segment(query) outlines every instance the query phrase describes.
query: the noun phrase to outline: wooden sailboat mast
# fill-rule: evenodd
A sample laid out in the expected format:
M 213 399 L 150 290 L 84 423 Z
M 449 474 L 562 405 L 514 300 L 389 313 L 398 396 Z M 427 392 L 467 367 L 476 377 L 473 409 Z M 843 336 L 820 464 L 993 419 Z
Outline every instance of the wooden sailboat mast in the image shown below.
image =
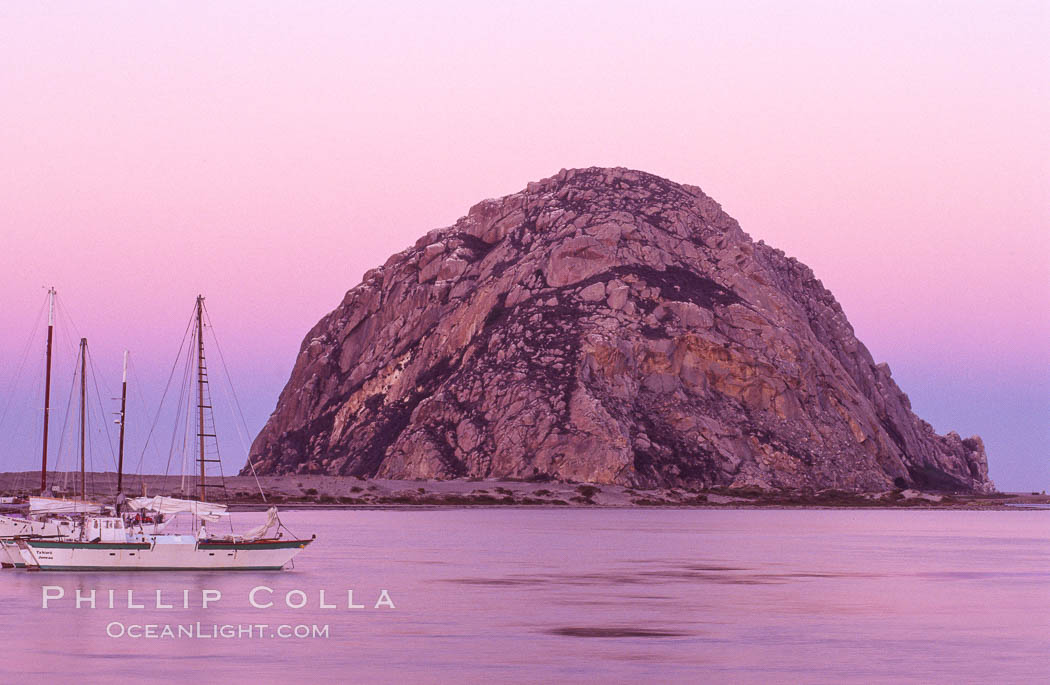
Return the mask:
M 81 363 L 80 394 L 80 494 L 82 499 L 86 501 L 86 469 L 85 450 L 86 406 L 86 368 L 87 338 L 82 338 L 80 342 L 80 359 Z
M 199 494 L 198 499 L 202 502 L 206 500 L 205 449 L 205 413 L 204 386 L 206 382 L 205 370 L 203 326 L 203 297 L 198 295 L 196 306 L 196 320 L 198 351 L 198 367 L 197 371 L 198 379 L 198 417 L 199 459 L 200 477 L 198 490 Z
M 41 495 L 45 492 L 47 488 L 48 429 L 49 423 L 51 381 L 55 299 L 56 291 L 52 286 L 48 291 L 48 327 L 46 351 L 45 387 L 44 402 L 43 431 L 42 465 L 41 470 Z
M 121 397 L 121 402 L 119 416 L 119 441 L 118 464 L 117 491 L 119 495 L 122 491 L 123 462 L 124 458 L 125 430 L 126 404 L 127 390 L 127 377 L 128 351 L 125 349 L 123 357 L 122 388 Z

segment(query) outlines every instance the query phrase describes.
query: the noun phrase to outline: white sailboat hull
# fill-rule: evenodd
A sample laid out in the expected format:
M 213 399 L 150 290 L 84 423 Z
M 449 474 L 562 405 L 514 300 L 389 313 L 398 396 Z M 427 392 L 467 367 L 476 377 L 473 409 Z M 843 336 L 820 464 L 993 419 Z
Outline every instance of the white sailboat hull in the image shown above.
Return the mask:
M 198 541 L 191 536 L 159 536 L 152 541 L 136 542 L 82 542 L 63 540 L 19 539 L 18 544 L 23 551 L 28 551 L 32 561 L 26 565 L 29 570 L 64 571 L 199 570 L 280 570 L 313 540 L 265 540 L 245 542 Z
M 27 518 L 0 515 L 0 567 L 7 568 L 16 567 L 20 568 L 26 565 L 25 555 L 19 548 L 13 538 L 17 536 L 36 536 L 53 537 L 70 536 L 79 534 L 79 530 L 75 522 L 67 519 L 56 519 L 38 520 Z
M 67 536 L 72 534 L 76 528 L 73 521 L 60 519 L 40 520 L 0 515 L 0 537 L 8 537 L 32 535 L 45 536 Z

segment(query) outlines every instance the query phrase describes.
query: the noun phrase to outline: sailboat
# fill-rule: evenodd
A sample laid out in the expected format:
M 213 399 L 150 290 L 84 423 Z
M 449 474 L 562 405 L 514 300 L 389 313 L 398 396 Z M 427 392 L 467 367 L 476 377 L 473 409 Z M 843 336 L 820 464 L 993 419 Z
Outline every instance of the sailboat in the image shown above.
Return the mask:
M 99 513 L 101 506 L 91 502 L 48 498 L 47 472 L 51 382 L 55 320 L 56 289 L 51 286 L 48 290 L 48 323 L 46 349 L 40 497 L 30 497 L 27 516 L 0 515 L 0 567 L 7 568 L 24 566 L 23 555 L 19 554 L 13 538 L 20 536 L 61 537 L 76 534 L 79 529 L 78 515 L 86 513 Z
M 0 538 L 0 563 L 5 567 L 25 568 L 27 560 L 32 564 L 32 560 L 24 545 L 19 545 L 18 538 L 61 539 L 78 539 L 86 514 L 119 513 L 119 507 L 108 507 L 86 500 L 85 440 L 86 409 L 87 339 L 81 339 L 78 360 L 80 364 L 80 448 L 81 464 L 79 486 L 79 497 L 72 499 L 62 499 L 50 497 L 29 497 L 29 518 L 8 517 L 4 524 L 11 534 Z M 127 389 L 127 375 L 128 353 L 125 349 L 123 363 L 121 403 L 116 422 L 119 426 L 119 452 L 117 478 L 118 501 L 123 501 L 123 468 Z M 140 514 L 124 514 L 125 519 L 134 515 L 137 522 L 153 523 L 154 532 L 160 532 L 170 521 L 162 513 L 144 517 Z M 46 487 L 45 479 L 42 483 L 42 489 Z
M 229 514 L 226 505 L 206 501 L 206 464 L 209 460 L 206 455 L 205 437 L 212 437 L 205 420 L 207 375 L 204 351 L 204 298 L 198 294 L 194 316 L 195 324 L 197 375 L 197 433 L 199 473 L 197 500 L 161 496 L 134 498 L 126 501 L 127 507 L 140 514 L 134 517 L 100 514 L 84 514 L 77 534 L 54 538 L 20 537 L 14 538 L 28 570 L 52 571 L 103 570 L 280 570 L 316 538 L 285 537 L 276 506 L 268 508 L 265 523 L 243 534 L 216 535 L 207 531 L 205 524 L 228 520 Z M 172 516 L 187 514 L 192 517 L 195 534 L 171 534 L 157 531 L 141 520 L 143 515 Z

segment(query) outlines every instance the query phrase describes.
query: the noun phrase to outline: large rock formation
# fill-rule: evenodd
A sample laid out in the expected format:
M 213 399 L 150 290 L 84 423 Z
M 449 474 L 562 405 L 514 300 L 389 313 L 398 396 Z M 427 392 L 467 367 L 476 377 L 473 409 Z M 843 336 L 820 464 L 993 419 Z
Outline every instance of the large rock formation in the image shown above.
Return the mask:
M 649 486 L 755 486 L 763 488 L 881 490 L 897 487 L 990 491 L 984 447 L 979 437 L 941 436 L 911 412 L 909 399 L 856 338 L 839 304 L 805 265 L 750 237 L 701 190 L 628 169 L 567 170 L 501 199 L 482 201 L 453 226 L 433 231 L 374 270 L 306 335 L 289 382 L 249 455 L 260 473 L 324 473 L 411 479 L 469 477 L 556 479 Z

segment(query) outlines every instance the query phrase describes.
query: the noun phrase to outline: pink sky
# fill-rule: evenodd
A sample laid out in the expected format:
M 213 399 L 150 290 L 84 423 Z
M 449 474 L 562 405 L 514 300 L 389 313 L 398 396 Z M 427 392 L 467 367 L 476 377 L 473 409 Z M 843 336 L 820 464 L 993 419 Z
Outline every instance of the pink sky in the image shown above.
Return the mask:
M 6 403 L 15 367 L 47 285 L 53 284 L 91 344 L 101 372 L 117 383 L 121 347 L 130 347 L 155 403 L 196 292 L 204 293 L 231 360 L 253 435 L 272 409 L 304 333 L 373 267 L 433 227 L 448 225 L 481 198 L 511 193 L 564 167 L 623 165 L 703 187 L 753 235 L 808 263 L 839 300 L 877 361 L 888 361 L 919 414 L 940 429 L 982 434 L 988 445 L 993 478 L 1005 489 L 1050 487 L 1050 277 L 1050 30 L 1047 3 L 619 2 L 492 3 L 309 3 L 112 3 L 7 3 L 0 6 L 0 282 L 5 322 L 0 333 L 0 381 Z M 36 437 L 29 428 L 2 456 L 11 467 L 33 467 Z M 227 471 L 240 466 L 244 455 L 229 447 Z

